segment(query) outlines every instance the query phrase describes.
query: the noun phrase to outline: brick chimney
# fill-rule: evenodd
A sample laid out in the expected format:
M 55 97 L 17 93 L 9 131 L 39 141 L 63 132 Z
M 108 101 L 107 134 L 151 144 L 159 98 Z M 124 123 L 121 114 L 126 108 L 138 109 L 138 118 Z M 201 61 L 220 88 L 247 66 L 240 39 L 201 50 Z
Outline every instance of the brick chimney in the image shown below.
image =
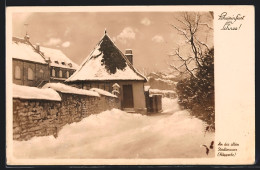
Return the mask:
M 29 42 L 30 37 L 27 33 L 24 38 L 26 42 Z
M 36 43 L 36 48 L 37 52 L 40 52 L 40 44 L 38 43 Z
M 126 49 L 125 51 L 125 55 L 132 65 L 133 65 L 133 56 L 132 49 Z

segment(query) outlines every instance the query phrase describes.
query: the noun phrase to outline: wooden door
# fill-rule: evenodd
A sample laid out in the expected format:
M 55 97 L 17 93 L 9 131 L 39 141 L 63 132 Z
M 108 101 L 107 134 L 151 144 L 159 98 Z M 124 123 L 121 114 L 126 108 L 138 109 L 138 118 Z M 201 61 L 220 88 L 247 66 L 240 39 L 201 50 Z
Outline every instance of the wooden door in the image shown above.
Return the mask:
M 133 90 L 132 85 L 123 85 L 123 98 L 122 107 L 125 108 L 132 108 L 134 107 L 133 96 Z

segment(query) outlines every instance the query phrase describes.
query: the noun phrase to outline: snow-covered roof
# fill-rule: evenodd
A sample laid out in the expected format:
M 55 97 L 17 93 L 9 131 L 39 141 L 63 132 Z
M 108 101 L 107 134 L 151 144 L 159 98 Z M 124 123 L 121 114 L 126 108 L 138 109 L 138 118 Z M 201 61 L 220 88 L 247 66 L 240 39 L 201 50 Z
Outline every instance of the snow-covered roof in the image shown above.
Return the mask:
M 70 82 L 77 81 L 100 80 L 136 80 L 147 81 L 145 77 L 140 73 L 136 70 L 126 57 L 116 46 L 106 33 L 90 54 L 74 73 L 65 81 Z
M 117 96 L 112 94 L 112 93 L 109 92 L 102 89 L 96 88 L 91 88 L 90 91 L 93 91 L 99 93 L 101 95 L 112 97 L 116 97 L 117 99 Z
M 150 88 L 150 86 L 144 86 L 144 91 L 148 91 Z
M 58 80 L 65 81 L 66 79 L 67 78 L 55 77 L 50 77 L 51 80 Z
M 176 92 L 172 90 L 168 90 L 154 89 L 150 89 L 150 93 L 155 93 L 153 94 L 158 93 L 158 94 L 165 93 L 169 93 L 176 94 Z
M 116 93 L 120 93 L 119 92 L 118 90 L 112 90 L 112 94 Z
M 115 83 L 111 86 L 114 87 L 120 87 L 118 83 Z
M 96 92 L 88 90 L 81 89 L 74 87 L 70 86 L 60 83 L 48 83 L 46 84 L 42 87 L 43 89 L 50 88 L 57 91 L 62 93 L 77 94 L 82 95 L 93 96 L 100 97 L 100 95 Z
M 55 90 L 51 89 L 42 89 L 34 87 L 25 86 L 13 84 L 13 98 L 30 99 L 48 100 L 57 101 L 61 101 L 61 97 L 60 96 Z
M 40 46 L 40 50 L 43 54 L 46 59 L 48 59 L 48 57 L 51 61 L 50 65 L 52 66 L 64 68 L 77 69 L 78 67 L 78 65 L 68 58 L 61 50 L 50 48 Z
M 38 63 L 47 64 L 45 60 L 35 49 L 30 43 L 30 42 L 25 40 L 22 38 L 13 37 L 12 40 L 12 58 L 19 59 L 23 60 L 36 62 Z

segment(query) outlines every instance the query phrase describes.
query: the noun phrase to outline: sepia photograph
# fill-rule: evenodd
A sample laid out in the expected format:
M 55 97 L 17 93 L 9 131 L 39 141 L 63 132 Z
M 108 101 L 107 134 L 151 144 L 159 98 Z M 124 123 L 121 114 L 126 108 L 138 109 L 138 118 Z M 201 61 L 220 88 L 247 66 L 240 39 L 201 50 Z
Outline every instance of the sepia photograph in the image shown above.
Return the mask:
M 199 158 L 214 159 L 218 157 L 234 157 L 238 148 L 219 148 L 223 141 L 217 140 L 215 132 L 219 130 L 216 125 L 215 90 L 215 68 L 214 45 L 215 33 L 214 20 L 221 18 L 214 10 L 197 10 L 147 11 L 94 11 L 90 10 L 69 12 L 63 11 L 15 11 L 10 14 L 9 20 L 11 27 L 9 33 L 10 41 L 7 41 L 9 52 L 6 57 L 10 65 L 10 110 L 6 114 L 11 115 L 10 120 L 11 155 L 16 159 L 34 160 L 41 159 L 78 159 L 82 160 L 97 159 L 128 159 L 132 160 L 141 159 L 194 159 Z M 233 141 L 230 146 L 239 147 L 239 142 Z M 224 28 L 233 29 L 232 25 L 225 24 Z M 228 17 L 222 14 L 222 19 Z

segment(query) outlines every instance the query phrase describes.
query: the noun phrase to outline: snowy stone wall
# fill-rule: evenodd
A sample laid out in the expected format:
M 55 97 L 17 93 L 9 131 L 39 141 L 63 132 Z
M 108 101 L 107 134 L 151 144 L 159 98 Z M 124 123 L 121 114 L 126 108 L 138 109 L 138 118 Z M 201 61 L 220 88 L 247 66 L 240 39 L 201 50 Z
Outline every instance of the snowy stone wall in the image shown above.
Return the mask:
M 28 140 L 35 136 L 42 136 L 53 135 L 57 137 L 59 131 L 64 125 L 68 123 L 68 124 L 81 121 L 84 118 L 92 114 L 96 114 L 106 110 L 109 110 L 113 108 L 120 108 L 120 103 L 118 98 L 101 95 L 99 96 L 101 97 L 82 95 L 62 93 L 59 92 L 62 100 L 60 101 L 43 100 L 25 99 L 13 98 L 13 140 Z
M 33 137 L 34 136 L 39 136 L 56 135 L 57 133 L 58 119 L 58 115 L 60 111 L 60 105 L 61 103 L 57 101 L 37 100 L 18 99 L 14 98 L 13 101 L 13 139 L 18 140 L 27 140 Z
M 118 98 L 103 96 L 99 97 L 82 95 L 69 94 L 65 93 L 59 93 L 62 99 L 61 104 L 61 109 L 60 120 L 64 123 L 70 123 L 77 122 L 88 116 L 92 114 L 96 114 L 106 110 L 109 110 L 113 108 L 120 108 L 120 104 Z

